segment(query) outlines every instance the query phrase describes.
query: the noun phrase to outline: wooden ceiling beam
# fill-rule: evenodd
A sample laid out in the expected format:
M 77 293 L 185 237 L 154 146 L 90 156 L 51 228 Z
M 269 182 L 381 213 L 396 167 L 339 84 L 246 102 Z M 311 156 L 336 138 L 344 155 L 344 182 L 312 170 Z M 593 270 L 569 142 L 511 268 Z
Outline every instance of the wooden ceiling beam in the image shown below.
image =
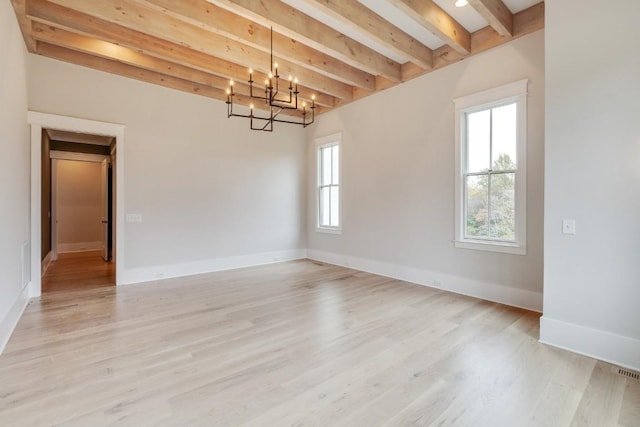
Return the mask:
M 205 0 L 195 0 L 178 2 L 174 0 L 133 0 L 179 20 L 200 27 L 206 30 L 250 46 L 263 52 L 270 53 L 270 29 L 254 22 L 210 3 Z M 273 36 L 273 50 L 275 55 L 300 66 L 305 67 L 348 84 L 364 88 L 373 88 L 375 84 L 375 76 L 345 63 L 329 55 L 284 36 L 274 31 Z
M 467 55 L 462 55 L 450 46 L 446 45 L 434 50 L 434 70 L 439 69 L 469 57 L 544 28 L 544 3 L 539 3 L 529 8 L 514 14 L 513 36 L 509 37 L 500 36 L 490 25 L 472 33 L 471 36 L 471 53 Z M 403 65 L 403 79 L 409 80 L 424 74 L 428 72 L 410 63 Z
M 502 0 L 468 0 L 468 2 L 489 24 L 497 33 L 504 37 L 511 37 L 513 34 L 513 15 L 507 6 L 503 2 Z
M 33 22 L 33 37 L 37 40 L 47 44 L 60 46 L 65 48 L 119 62 L 162 74 L 179 78 L 199 84 L 224 90 L 229 86 L 229 80 L 224 78 L 193 69 L 161 59 L 149 56 L 125 47 L 74 33 L 37 22 Z
M 545 4 L 542 0 L 541 2 L 526 9 L 514 14 L 513 37 L 514 38 L 539 30 L 544 29 L 545 25 Z
M 431 0 L 391 0 L 392 3 L 419 24 L 433 33 L 454 49 L 461 54 L 468 54 L 471 50 L 471 37 L 469 32 L 458 22 L 435 3 Z
M 36 48 L 36 44 L 35 40 L 31 36 L 31 22 L 28 18 L 26 12 L 27 0 L 11 0 L 12 5 L 26 46 L 28 51 L 35 54 Z
M 28 50 L 58 59 L 225 101 L 228 79 L 234 79 L 237 104 L 248 104 L 248 67 L 257 68 L 253 73 L 254 81 L 263 83 L 271 61 L 269 55 L 270 23 L 274 28 L 274 51 L 281 75 L 286 76 L 295 69 L 306 87 L 299 86 L 302 97 L 317 94 L 318 114 L 330 108 L 361 98 L 474 55 L 544 27 L 544 2 L 512 15 L 501 0 L 469 0 L 491 25 L 470 34 L 430 0 L 389 0 L 443 39 L 446 44 L 434 50 L 424 47 L 431 58 L 424 57 L 425 50 L 412 49 L 420 44 L 357 1 L 342 2 L 338 0 L 299 0 L 316 9 L 321 16 L 327 16 L 351 27 L 346 32 L 371 39 L 408 61 L 401 66 L 383 55 L 372 56 L 357 42 L 278 0 L 196 0 L 185 2 L 174 0 L 112 0 L 105 2 L 78 0 L 11 0 Z
M 372 38 L 405 59 L 425 69 L 430 69 L 432 65 L 432 50 L 383 18 L 364 5 L 356 1 L 332 0 L 301 0 L 305 3 L 321 11 L 348 26 L 354 30 L 364 34 L 368 37 Z
M 166 75 L 119 62 L 114 61 L 93 55 L 76 51 L 71 49 L 46 43 L 39 41 L 37 47 L 37 53 L 51 58 L 95 69 L 101 71 L 155 84 L 166 87 L 221 100 L 226 100 L 226 94 L 223 90 Z
M 399 64 L 383 55 L 335 30 L 327 25 L 304 14 L 298 10 L 278 0 L 263 1 L 247 0 L 208 0 L 246 18 L 267 26 L 273 26 L 276 31 L 302 43 L 321 51 L 330 52 L 334 56 L 346 63 L 364 70 L 370 74 L 381 75 L 391 80 L 399 82 L 401 78 L 401 68 Z
M 488 26 L 473 33 L 472 38 L 472 51 L 475 53 L 485 51 L 492 48 L 522 36 L 544 28 L 544 1 L 528 8 L 513 15 L 513 36 L 509 37 L 501 37 L 492 27 Z M 438 61 L 434 58 L 434 62 Z
M 36 51 L 40 55 L 109 73 L 157 85 L 222 101 L 226 101 L 227 96 L 224 90 L 163 74 L 158 72 L 145 69 L 101 57 L 38 41 Z M 253 104 L 256 109 L 264 109 L 255 100 L 243 95 L 235 95 L 234 104 L 246 106 Z M 220 109 L 226 110 L 226 105 Z M 293 111 L 291 111 L 292 115 L 297 116 Z
M 63 47 L 80 52 L 89 54 L 166 75 L 193 82 L 197 84 L 215 88 L 225 91 L 229 86 L 230 80 L 225 78 L 144 54 L 128 48 L 74 33 L 36 22 L 33 25 L 33 36 L 36 40 Z M 250 96 L 249 85 L 241 82 L 234 82 L 234 90 L 237 95 Z M 255 87 L 254 91 L 257 95 L 263 92 L 261 87 Z
M 80 0 L 51 0 L 51 2 L 139 32 L 143 32 L 158 38 L 213 56 L 222 56 L 227 61 L 244 65 L 247 71 L 249 67 L 253 67 L 257 70 L 267 74 L 270 60 L 269 54 L 260 51 L 224 37 L 214 34 L 195 26 L 182 22 L 178 22 L 173 18 L 149 8 L 126 1 L 99 2 Z M 298 67 L 288 61 L 277 58 L 282 75 L 294 74 L 305 85 L 319 90 L 339 87 L 344 84 L 352 94 L 352 87 L 307 69 Z M 262 68 L 259 64 L 265 64 Z
M 238 81 L 245 81 L 248 77 L 247 68 L 167 41 L 116 25 L 82 13 L 42 0 L 30 0 L 27 11 L 29 17 L 34 21 L 60 28 L 79 34 L 96 38 L 133 49 L 142 53 L 202 71 Z M 321 90 L 300 85 L 300 93 L 317 93 L 317 103 L 332 108 L 336 103 L 334 96 L 326 93 Z M 351 100 L 352 92 L 350 86 L 338 84 L 330 87 L 347 100 Z M 255 71 L 255 78 L 261 81 L 266 78 L 266 74 Z

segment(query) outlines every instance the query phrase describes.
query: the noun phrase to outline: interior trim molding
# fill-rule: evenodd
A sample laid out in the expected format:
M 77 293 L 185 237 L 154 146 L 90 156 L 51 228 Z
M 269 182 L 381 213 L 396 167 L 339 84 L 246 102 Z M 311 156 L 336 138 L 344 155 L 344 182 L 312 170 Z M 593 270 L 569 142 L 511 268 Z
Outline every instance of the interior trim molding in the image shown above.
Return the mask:
M 255 266 L 301 259 L 306 259 L 306 249 L 292 249 L 290 250 L 275 251 L 252 254 L 218 258 L 181 263 L 129 269 L 125 269 L 122 284 L 124 285 L 140 283 L 207 273 Z
M 109 158 L 110 156 L 99 154 L 95 154 L 75 152 L 60 151 L 54 150 L 50 150 L 50 159 L 91 162 L 96 163 L 100 163 L 104 160 Z
M 52 259 L 52 253 L 50 250 L 42 261 L 41 266 L 41 276 L 42 278 L 45 274 L 51 263 Z
M 30 286 L 25 286 L 12 306 L 0 323 L 0 355 L 3 352 L 5 347 L 9 340 L 29 301 Z
M 537 292 L 505 286 L 427 270 L 344 255 L 308 249 L 307 254 L 308 258 L 314 260 L 351 268 L 379 275 L 456 293 L 542 313 L 542 305 L 543 297 L 542 292 Z
M 65 243 L 57 243 L 57 251 L 60 255 L 60 253 L 67 253 L 82 252 L 104 250 L 103 242 L 99 241 L 95 241 L 93 242 L 87 242 Z
M 121 124 L 111 123 L 60 115 L 29 110 L 28 115 L 28 122 L 31 127 L 31 182 L 30 186 L 31 196 L 30 218 L 31 240 L 31 273 L 30 297 L 37 297 L 41 295 L 41 278 L 40 274 L 41 264 L 41 190 L 41 145 L 42 129 L 48 129 L 93 134 L 112 137 L 116 138 L 116 190 L 115 199 L 116 209 L 114 226 L 116 235 L 115 244 L 116 272 L 116 285 L 121 284 L 124 271 L 125 259 L 125 169 L 125 126 Z M 52 259 L 56 259 L 57 251 L 53 250 Z
M 555 347 L 577 353 L 636 371 L 640 371 L 640 340 L 564 321 L 542 316 L 540 320 L 540 342 Z

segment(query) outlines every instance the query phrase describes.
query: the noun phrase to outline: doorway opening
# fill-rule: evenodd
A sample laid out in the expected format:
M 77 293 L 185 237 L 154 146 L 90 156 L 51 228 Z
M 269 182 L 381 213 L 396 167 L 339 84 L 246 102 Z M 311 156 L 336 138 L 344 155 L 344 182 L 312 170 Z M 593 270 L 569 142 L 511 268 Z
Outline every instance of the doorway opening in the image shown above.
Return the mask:
M 42 160 L 41 177 L 42 200 L 41 207 L 41 230 L 42 293 L 48 292 L 83 289 L 115 285 L 115 265 L 113 251 L 115 238 L 114 181 L 113 169 L 116 163 L 116 137 L 47 129 L 42 129 L 41 156 Z
M 43 251 L 43 236 L 51 235 L 46 225 L 49 216 L 48 212 L 43 210 L 43 190 L 42 175 L 47 165 L 43 165 L 43 130 L 54 131 L 64 131 L 73 135 L 82 134 L 113 138 L 116 148 L 114 152 L 110 152 L 108 157 L 113 160 L 111 180 L 112 186 L 111 226 L 111 230 L 105 232 L 111 234 L 111 260 L 115 262 L 115 284 L 120 285 L 125 282 L 124 273 L 125 250 L 124 203 L 124 176 L 125 126 L 121 124 L 110 123 L 45 113 L 29 111 L 28 118 L 31 129 L 31 218 L 30 222 L 31 234 L 30 245 L 26 245 L 26 250 L 30 255 L 26 264 L 29 272 L 27 279 L 29 286 L 29 298 L 40 296 L 42 291 L 42 271 Z M 92 156 L 92 153 L 72 153 L 67 156 Z M 47 218 L 43 219 L 43 212 L 45 212 Z M 113 267 L 113 262 L 108 263 Z

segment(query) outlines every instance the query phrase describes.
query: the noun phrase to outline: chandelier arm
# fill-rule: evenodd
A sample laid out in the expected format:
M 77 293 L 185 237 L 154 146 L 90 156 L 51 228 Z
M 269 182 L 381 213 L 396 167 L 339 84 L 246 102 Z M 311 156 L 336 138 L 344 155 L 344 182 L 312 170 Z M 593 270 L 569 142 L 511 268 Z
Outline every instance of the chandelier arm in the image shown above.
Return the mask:
M 273 110 L 270 109 L 270 114 L 269 118 L 264 118 L 257 116 L 251 115 L 250 125 L 250 129 L 252 130 L 256 130 L 272 132 L 273 130 Z M 266 122 L 262 128 L 258 127 L 254 127 L 254 119 Z
M 281 109 L 286 110 L 295 110 L 299 109 L 295 106 L 290 106 L 273 103 L 273 104 L 269 105 L 272 107 Z
M 232 113 L 228 116 L 230 117 L 234 117 L 251 118 L 257 118 L 257 117 L 250 115 L 243 114 L 237 113 Z
M 250 123 L 250 128 L 251 130 L 255 130 L 271 132 L 273 131 L 273 121 L 269 120 L 267 120 L 267 121 L 263 127 L 254 127 L 253 122 L 253 118 Z
M 267 102 L 270 99 L 267 97 L 263 97 L 255 95 L 250 95 L 250 98 Z
M 303 125 L 303 127 L 305 127 L 313 123 L 314 121 L 314 114 L 312 114 L 312 120 L 308 122 L 307 123 L 303 117 L 303 121 L 297 121 L 282 119 L 278 119 L 274 118 L 272 122 L 287 123 L 292 124 Z
M 248 118 L 252 115 L 246 115 L 233 112 L 233 96 L 236 95 L 231 95 L 226 102 L 227 108 L 228 117 L 244 117 Z M 284 110 L 297 110 L 298 107 L 275 104 L 267 104 L 273 108 L 278 108 L 279 111 L 275 114 L 276 116 Z M 253 96 L 251 98 L 265 101 L 268 99 L 261 97 Z M 313 106 L 311 108 L 313 110 L 317 107 Z M 260 119 L 267 120 L 264 117 Z
M 256 95 L 253 94 L 253 81 L 251 80 L 249 80 L 250 86 L 250 92 L 249 96 L 254 99 L 257 99 L 265 101 L 267 100 L 267 97 L 263 97 Z

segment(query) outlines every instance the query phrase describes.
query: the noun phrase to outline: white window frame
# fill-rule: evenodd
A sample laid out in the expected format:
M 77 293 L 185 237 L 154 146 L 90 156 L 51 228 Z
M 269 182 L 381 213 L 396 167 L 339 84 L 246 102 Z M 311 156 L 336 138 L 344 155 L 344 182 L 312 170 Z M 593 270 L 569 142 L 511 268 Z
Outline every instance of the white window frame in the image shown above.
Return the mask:
M 315 201 L 316 207 L 315 211 L 316 221 L 316 231 L 326 233 L 341 234 L 343 221 L 342 217 L 343 205 L 343 172 L 342 133 L 334 134 L 315 139 L 316 161 L 316 194 Z M 321 176 L 320 162 L 321 149 L 337 145 L 339 148 L 340 156 L 338 170 L 339 206 L 338 215 L 338 226 L 324 226 L 320 224 L 320 198 Z
M 473 249 L 521 255 L 526 255 L 526 193 L 527 161 L 526 157 L 527 147 L 527 92 L 528 78 L 519 81 L 481 92 L 454 99 L 455 109 L 455 238 L 454 243 L 456 248 Z M 486 239 L 465 238 L 465 228 L 466 210 L 464 180 L 464 168 L 466 164 L 466 114 L 514 102 L 517 104 L 516 109 L 517 130 L 516 141 L 517 168 L 515 176 L 515 242 L 508 242 Z

